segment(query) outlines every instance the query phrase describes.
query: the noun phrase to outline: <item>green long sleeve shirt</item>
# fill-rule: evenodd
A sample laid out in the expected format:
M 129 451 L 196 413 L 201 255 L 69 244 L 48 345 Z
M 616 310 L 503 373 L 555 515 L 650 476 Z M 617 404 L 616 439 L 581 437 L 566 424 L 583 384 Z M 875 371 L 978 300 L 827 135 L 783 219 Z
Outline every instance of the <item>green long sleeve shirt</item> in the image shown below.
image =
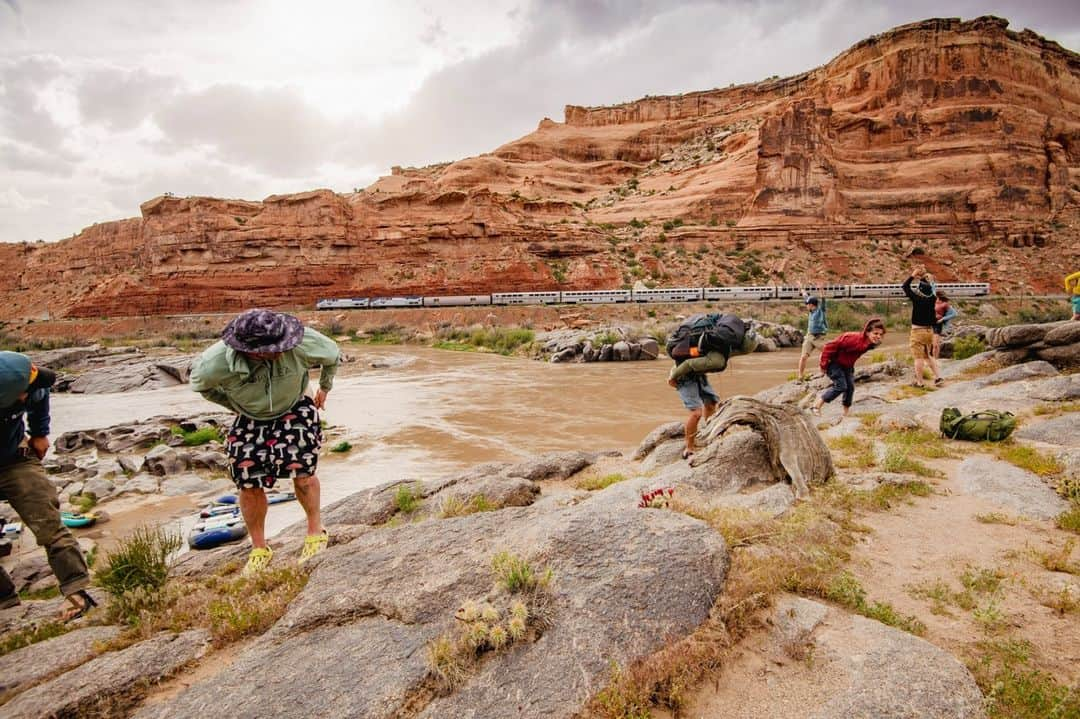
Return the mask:
M 340 350 L 333 340 L 310 328 L 305 328 L 304 338 L 297 347 L 283 353 L 274 361 L 254 361 L 220 341 L 205 350 L 193 365 L 190 378 L 191 387 L 205 398 L 233 412 L 258 420 L 274 419 L 284 414 L 304 395 L 309 383 L 308 369 L 318 366 L 322 367 L 318 386 L 328 392 L 332 387 L 340 356 Z

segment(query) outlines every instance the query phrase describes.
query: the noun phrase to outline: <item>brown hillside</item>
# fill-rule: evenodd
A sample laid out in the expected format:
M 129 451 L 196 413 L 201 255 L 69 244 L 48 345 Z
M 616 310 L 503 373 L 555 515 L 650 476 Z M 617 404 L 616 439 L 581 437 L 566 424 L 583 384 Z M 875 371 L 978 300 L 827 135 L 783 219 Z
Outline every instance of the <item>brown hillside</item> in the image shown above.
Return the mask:
M 253 202 L 197 197 L 157 197 L 142 205 L 142 217 L 99 224 L 62 243 L 1 245 L 0 317 L 127 315 L 226 310 L 254 304 L 289 306 L 310 303 L 318 297 L 616 287 L 641 279 L 663 285 L 747 284 L 806 278 L 851 281 L 895 280 L 915 256 L 944 279 L 990 280 L 998 291 L 1056 290 L 1062 275 L 1080 266 L 1080 56 L 1029 31 L 1010 32 L 1004 19 L 985 17 L 974 20 L 936 19 L 905 26 L 863 41 L 826 65 L 796 77 L 599 108 L 566 107 L 564 124 L 544 119 L 535 132 L 482 156 L 420 169 L 398 169 L 359 193 L 339 195 L 325 189 Z

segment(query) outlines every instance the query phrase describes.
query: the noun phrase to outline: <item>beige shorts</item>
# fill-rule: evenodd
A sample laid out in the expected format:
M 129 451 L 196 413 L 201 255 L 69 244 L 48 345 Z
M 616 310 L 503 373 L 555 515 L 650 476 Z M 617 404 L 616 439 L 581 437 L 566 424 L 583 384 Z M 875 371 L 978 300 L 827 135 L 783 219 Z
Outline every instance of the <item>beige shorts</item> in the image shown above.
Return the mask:
M 909 339 L 909 345 L 914 359 L 926 359 L 930 357 L 933 345 L 933 332 L 931 328 L 916 327 L 912 327 Z
M 823 340 L 825 336 L 824 334 L 818 334 L 812 335 L 808 333 L 805 336 L 801 351 L 803 355 L 810 355 L 819 345 Z

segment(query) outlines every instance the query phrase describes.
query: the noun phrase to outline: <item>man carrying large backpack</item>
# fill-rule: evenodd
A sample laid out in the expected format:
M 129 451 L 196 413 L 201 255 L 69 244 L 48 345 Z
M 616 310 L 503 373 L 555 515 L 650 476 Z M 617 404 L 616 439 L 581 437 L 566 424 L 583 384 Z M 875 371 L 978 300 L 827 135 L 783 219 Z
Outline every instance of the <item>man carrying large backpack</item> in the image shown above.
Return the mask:
M 710 314 L 692 316 L 682 323 L 671 336 L 666 347 L 668 355 L 676 362 L 669 375 L 668 384 L 678 391 L 681 400 L 690 413 L 685 425 L 685 448 L 681 456 L 688 460 L 696 450 L 695 441 L 697 429 L 702 418 L 706 419 L 714 413 L 721 399 L 708 382 L 707 373 L 724 371 L 731 354 L 742 354 L 755 351 L 757 344 L 756 336 L 741 319 L 733 315 Z

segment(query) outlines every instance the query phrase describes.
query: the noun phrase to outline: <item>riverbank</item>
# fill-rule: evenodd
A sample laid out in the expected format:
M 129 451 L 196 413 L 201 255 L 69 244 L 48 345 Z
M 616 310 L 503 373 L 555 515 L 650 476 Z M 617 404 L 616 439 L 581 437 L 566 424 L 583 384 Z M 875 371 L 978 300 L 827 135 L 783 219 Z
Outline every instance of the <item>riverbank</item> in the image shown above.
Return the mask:
M 766 301 L 762 302 L 484 307 L 424 308 L 364 310 L 316 311 L 304 308 L 289 309 L 309 324 L 333 334 L 358 336 L 363 341 L 375 344 L 431 344 L 439 341 L 438 332 L 475 327 L 521 328 L 537 332 L 577 327 L 595 328 L 624 324 L 647 336 L 658 330 L 665 332 L 681 318 L 697 312 L 720 311 L 797 327 L 805 327 L 805 312 L 798 301 Z M 0 342 L 7 348 L 21 351 L 83 345 L 94 342 L 145 347 L 170 346 L 192 352 L 215 339 L 232 314 L 82 318 L 75 320 L 27 320 L 0 326 Z M 961 322 L 970 321 L 989 326 L 1068 319 L 1066 298 L 1002 297 L 957 301 Z M 829 300 L 829 323 L 834 332 L 860 329 L 868 316 L 882 316 L 893 329 L 902 329 L 910 319 L 910 303 L 906 300 Z

